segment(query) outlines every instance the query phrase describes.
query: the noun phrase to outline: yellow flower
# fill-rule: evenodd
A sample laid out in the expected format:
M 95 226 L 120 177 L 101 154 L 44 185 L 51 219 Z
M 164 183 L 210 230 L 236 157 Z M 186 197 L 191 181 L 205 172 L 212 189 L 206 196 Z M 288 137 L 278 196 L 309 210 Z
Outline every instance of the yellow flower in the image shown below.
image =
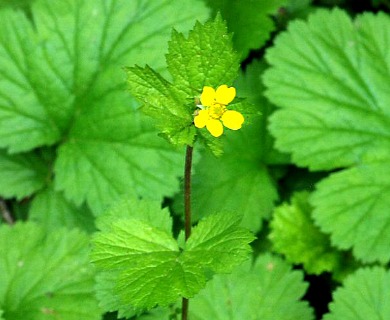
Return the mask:
M 232 130 L 237 130 L 241 128 L 244 121 L 244 118 L 242 114 L 236 111 L 227 109 L 226 106 L 235 98 L 236 92 L 235 87 L 229 87 L 226 85 L 221 85 L 215 91 L 212 87 L 204 86 L 200 99 L 201 103 L 201 109 L 194 118 L 194 123 L 197 128 L 202 128 L 206 127 L 209 132 L 215 137 L 218 137 L 222 135 L 224 126 Z

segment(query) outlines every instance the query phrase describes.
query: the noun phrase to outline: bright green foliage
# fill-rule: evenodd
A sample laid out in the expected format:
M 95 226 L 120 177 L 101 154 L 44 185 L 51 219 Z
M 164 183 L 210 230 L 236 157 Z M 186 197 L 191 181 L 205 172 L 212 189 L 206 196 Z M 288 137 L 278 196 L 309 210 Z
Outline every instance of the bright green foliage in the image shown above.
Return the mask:
M 102 306 L 111 310 L 119 310 L 121 315 L 130 315 L 133 311 L 131 307 L 138 309 L 149 309 L 157 304 L 162 305 L 167 305 L 174 302 L 182 296 L 187 297 L 193 297 L 205 284 L 210 272 L 227 272 L 246 259 L 251 250 L 247 244 L 253 240 L 253 236 L 247 231 L 239 227 L 240 221 L 236 215 L 222 213 L 214 215 L 200 222 L 193 232 L 185 247 L 182 250 L 168 229 L 169 213 L 156 208 L 156 204 L 149 204 L 145 201 L 141 201 L 137 204 L 133 202 L 125 202 L 108 213 L 108 217 L 103 216 L 98 224 L 103 230 L 94 237 L 93 244 L 92 260 L 100 272 L 99 278 L 98 293 L 101 298 L 108 299 L 102 301 Z
M 130 63 L 148 63 L 159 69 L 164 68 L 164 57 L 154 53 L 165 49 L 173 25 L 179 30 L 187 30 L 195 16 L 202 20 L 207 16 L 207 10 L 202 2 L 190 0 L 122 1 L 66 0 L 62 1 L 36 0 L 31 9 L 32 24 L 23 12 L 6 9 L 0 11 L 1 26 L 0 33 L 0 72 L 2 76 L 0 84 L 0 146 L 12 152 L 26 151 L 46 145 L 59 144 L 58 157 L 55 162 L 55 188 L 64 192 L 65 197 L 79 205 L 86 200 L 95 214 L 99 214 L 107 204 L 126 194 L 157 198 L 174 193 L 178 186 L 176 177 L 181 174 L 181 155 L 167 146 L 157 137 L 152 125 L 135 111 L 135 102 L 125 91 L 124 75 L 121 66 Z
M 388 249 L 390 245 L 390 180 L 390 155 L 386 156 L 331 175 L 330 177 L 317 185 L 317 191 L 311 199 L 315 208 L 313 215 L 316 221 L 324 231 L 331 233 L 333 243 L 342 249 L 353 248 L 353 252 L 356 257 L 365 262 L 380 261 L 384 263 L 390 261 L 390 253 Z
M 32 153 L 13 155 L 15 154 L 9 154 L 5 151 L 0 149 L 0 195 L 6 198 L 16 197 L 18 200 L 30 195 L 44 186 L 48 173 L 45 162 L 39 157 Z
M 233 274 L 227 275 L 217 275 L 207 285 L 191 302 L 190 314 L 192 319 L 197 320 L 206 320 L 210 319 L 221 320 L 229 319 L 234 320 L 250 319 L 259 320 L 293 320 L 300 319 L 305 320 L 314 319 L 312 311 L 306 302 L 299 301 L 305 292 L 308 285 L 303 282 L 303 275 L 301 271 L 292 271 L 290 266 L 279 258 L 267 254 L 259 256 L 252 267 L 250 263 L 246 263 L 239 267 Z
M 266 73 L 264 79 L 268 88 L 267 95 L 273 102 L 282 108 L 271 119 L 271 130 L 277 139 L 277 145 L 281 150 L 292 152 L 294 162 L 302 166 L 308 166 L 312 169 L 332 169 L 352 165 L 361 161 L 362 156 L 380 149 L 388 149 L 390 145 L 390 92 L 386 86 L 387 72 L 390 62 L 387 56 L 387 47 L 385 39 L 390 39 L 390 18 L 383 14 L 373 15 L 368 13 L 357 17 L 354 23 L 345 12 L 336 9 L 332 11 L 321 10 L 309 17 L 309 22 L 297 21 L 290 24 L 288 31 L 277 38 L 275 47 L 268 51 L 267 58 L 273 67 Z M 337 29 L 343 32 L 332 32 Z
M 239 61 L 236 53 L 232 49 L 231 35 L 228 34 L 226 25 L 219 15 L 218 15 L 214 21 L 208 22 L 203 25 L 197 22 L 186 38 L 183 34 L 173 31 L 171 40 L 169 43 L 169 51 L 166 57 L 167 61 L 168 69 L 172 75 L 174 84 L 180 88 L 193 98 L 201 93 L 203 86 L 210 86 L 216 88 L 222 84 L 231 85 L 237 74 L 239 67 Z
M 94 296 L 93 288 L 94 284 L 93 275 L 88 259 L 88 238 L 83 234 L 77 231 L 70 231 L 63 229 L 58 229 L 54 232 L 48 234 L 43 228 L 31 223 L 19 223 L 13 227 L 5 226 L 0 227 L 0 284 L 0 307 L 3 311 L 3 318 L 9 320 L 43 320 L 51 318 L 56 318 L 66 320 L 78 320 L 83 319 L 88 320 L 101 319 L 101 314 Z
M 228 27 L 229 31 L 234 33 L 233 40 L 236 49 L 242 53 L 242 58 L 246 57 L 251 49 L 257 49 L 263 46 L 269 38 L 271 33 L 275 28 L 274 22 L 272 20 L 271 15 L 276 13 L 279 8 L 289 2 L 285 0 L 246 0 L 242 1 L 230 0 L 204 0 L 212 9 L 214 13 L 221 12 L 223 18 L 227 20 Z
M 215 88 L 222 84 L 231 85 L 237 74 L 239 67 L 238 57 L 232 49 L 231 37 L 227 32 L 225 24 L 218 15 L 215 20 L 201 25 L 198 21 L 187 37 L 175 30 L 173 32 L 166 57 L 168 68 L 172 77 L 172 84 L 148 66 L 142 68 L 138 66 L 127 68 L 129 90 L 143 105 L 142 110 L 148 115 L 155 119 L 162 135 L 175 145 L 192 145 L 196 134 L 193 122 L 194 113 L 199 103 L 199 97 L 204 86 L 211 86 Z M 211 141 L 200 132 L 200 137 L 204 138 L 215 153 L 220 153 L 220 146 Z
M 144 201 L 137 200 L 130 198 L 124 198 L 113 206 L 103 215 L 97 219 L 97 226 L 99 230 L 106 232 L 112 232 L 112 224 L 114 220 L 121 219 L 136 219 L 144 221 L 149 224 L 170 234 L 172 230 L 172 220 L 168 208 L 161 209 L 161 205 L 160 201 L 150 201 L 152 200 Z
M 308 202 L 308 198 L 309 194 L 305 191 L 294 195 L 291 200 L 291 204 L 283 204 L 276 208 L 271 223 L 271 230 L 270 237 L 275 251 L 284 255 L 289 262 L 296 264 L 303 264 L 305 270 L 309 273 L 319 274 L 325 271 L 333 272 L 340 265 L 341 253 L 330 246 L 330 241 L 328 236 L 322 233 L 314 223 L 311 217 L 312 209 Z
M 31 203 L 31 206 L 29 212 L 29 218 L 34 221 L 38 222 L 50 231 L 53 232 L 61 227 L 66 227 L 70 229 L 77 228 L 90 232 L 94 230 L 94 218 L 90 210 L 85 206 L 78 207 L 71 202 L 68 201 L 61 192 L 54 191 L 52 187 L 49 187 L 36 194 Z
M 290 25 L 288 31 L 277 38 L 275 47 L 268 51 L 267 58 L 272 66 L 263 78 L 268 87 L 267 96 L 282 108 L 271 117 L 271 130 L 276 138 L 276 145 L 283 151 L 292 152 L 293 161 L 301 166 L 307 166 L 314 170 L 326 170 L 347 167 L 352 168 L 333 174 L 319 184 L 312 201 L 314 208 L 313 217 L 323 231 L 331 233 L 332 244 L 342 249 L 353 248 L 354 255 L 364 261 L 377 261 L 386 262 L 390 260 L 389 246 L 390 242 L 389 231 L 390 215 L 389 211 L 390 187 L 387 177 L 389 173 L 390 127 L 390 92 L 387 85 L 390 67 L 387 44 L 390 40 L 390 18 L 384 14 L 363 14 L 352 21 L 345 12 L 336 9 L 332 11 L 321 10 L 310 16 L 308 22 L 296 21 Z
M 87 114 L 79 116 L 80 125 L 74 127 L 73 134 L 77 139 L 69 141 L 59 149 L 59 156 L 55 165 L 56 179 L 56 187 L 64 192 L 65 196 L 79 205 L 85 198 L 93 211 L 98 214 L 102 212 L 107 205 L 118 199 L 124 194 L 128 194 L 132 196 L 141 195 L 148 198 L 159 199 L 164 195 L 168 195 L 178 188 L 177 176 L 182 175 L 183 156 L 173 149 L 162 139 L 158 138 L 151 124 L 146 122 L 139 113 L 130 111 L 127 105 L 114 105 L 108 110 L 102 104 L 100 109 L 97 102 L 94 109 Z M 99 122 L 99 126 L 94 125 Z
M 341 319 L 346 320 L 381 320 L 390 318 L 390 306 L 388 302 L 390 299 L 390 272 L 380 267 L 374 267 L 361 269 L 346 279 L 341 288 L 337 289 L 333 296 L 333 301 L 330 305 L 330 313 L 324 316 L 323 320 L 337 320 Z
M 164 136 L 172 142 L 179 144 L 188 144 L 192 145 L 195 133 L 195 129 L 192 124 L 193 120 L 193 116 L 189 111 L 193 106 L 193 100 L 187 101 L 187 95 L 178 88 L 174 86 L 148 66 L 144 68 L 137 66 L 131 68 L 127 68 L 128 77 L 128 81 L 132 95 L 144 103 L 142 111 L 149 116 L 155 119 Z

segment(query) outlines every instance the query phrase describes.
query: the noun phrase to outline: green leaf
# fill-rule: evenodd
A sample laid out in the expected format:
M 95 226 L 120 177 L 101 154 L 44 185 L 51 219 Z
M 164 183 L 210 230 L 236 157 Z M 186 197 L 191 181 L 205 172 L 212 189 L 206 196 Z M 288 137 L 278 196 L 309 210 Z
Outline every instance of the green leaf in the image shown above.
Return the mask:
M 241 1 L 227 0 L 206 0 L 205 2 L 211 7 L 214 13 L 220 12 L 225 20 L 226 18 L 229 31 L 234 33 L 233 40 L 235 48 L 242 53 L 242 59 L 248 56 L 250 49 L 257 49 L 262 47 L 270 37 L 271 32 L 275 30 L 275 26 L 271 16 L 272 14 L 276 14 L 278 9 L 288 2 L 285 0 L 264 0 L 260 1 L 248 0 Z
M 243 214 L 242 225 L 253 231 L 257 231 L 261 228 L 262 220 L 269 217 L 275 201 L 278 197 L 274 182 L 262 158 L 262 133 L 265 128 L 260 126 L 262 121 L 258 118 L 253 123 L 236 132 L 227 132 L 224 142 L 224 154 L 218 158 L 209 152 L 203 152 L 201 160 L 194 166 L 193 187 L 193 211 L 195 219 L 208 215 L 213 212 L 223 210 L 238 211 Z
M 390 244 L 390 192 L 390 182 L 388 178 L 390 176 L 389 155 L 376 159 L 343 171 L 331 174 L 329 178 L 320 182 L 317 186 L 317 191 L 312 195 L 311 202 L 315 207 L 313 217 L 323 231 L 331 234 L 332 243 L 341 249 L 353 248 L 353 252 L 356 257 L 365 262 L 379 261 L 385 263 L 390 260 L 390 253 L 388 249 Z
M 239 267 L 233 274 L 227 275 L 217 275 L 207 285 L 191 302 L 190 313 L 191 319 L 198 320 L 207 319 L 224 320 L 228 319 L 235 320 L 249 319 L 262 320 L 290 320 L 301 319 L 303 320 L 314 319 L 312 310 L 307 303 L 300 300 L 307 288 L 307 284 L 303 282 L 303 275 L 301 271 L 292 271 L 290 266 L 279 258 L 267 254 L 258 257 L 253 266 L 248 262 Z
M 111 231 L 112 223 L 117 219 L 135 219 L 143 221 L 155 227 L 164 231 L 168 234 L 171 234 L 172 228 L 172 218 L 168 209 L 167 208 L 161 209 L 161 201 L 141 200 L 126 197 L 111 207 L 110 207 L 108 211 L 97 219 L 97 227 L 102 231 L 109 232 Z
M 0 150 L 0 194 L 2 197 L 9 198 L 15 197 L 19 200 L 25 197 L 29 196 L 43 187 L 48 176 L 48 168 L 46 163 L 38 156 L 33 153 L 19 154 L 17 155 L 9 154 L 4 150 Z
M 375 320 L 388 319 L 390 316 L 390 306 L 384 301 L 389 301 L 390 297 L 390 275 L 389 271 L 379 267 L 361 269 L 346 279 L 342 287 L 338 288 L 333 295 L 333 301 L 330 305 L 330 312 L 324 316 L 323 320 L 336 320 L 340 319 L 349 320 L 367 320 L 365 319 Z
M 312 209 L 308 202 L 309 193 L 304 192 L 294 194 L 291 200 L 291 204 L 283 204 L 276 208 L 271 223 L 271 230 L 270 237 L 275 251 L 286 256 L 287 260 L 291 263 L 298 264 L 303 264 L 305 270 L 309 273 L 319 274 L 326 271 L 331 272 L 339 268 L 342 262 L 341 260 L 342 256 L 340 252 L 331 247 L 329 237 L 321 232 L 314 223 L 311 217 Z
M 222 84 L 231 85 L 236 76 L 239 69 L 239 60 L 237 55 L 232 48 L 231 35 L 228 34 L 226 25 L 219 15 L 214 20 L 201 24 L 197 22 L 186 39 L 183 34 L 173 31 L 171 40 L 169 43 L 169 51 L 166 56 L 168 68 L 172 76 L 175 86 L 180 88 L 193 98 L 201 94 L 203 86 L 210 86 L 216 88 Z
M 175 145 L 193 145 L 196 132 L 193 123 L 194 114 L 204 85 L 208 85 L 216 88 L 222 84 L 231 84 L 237 74 L 239 67 L 239 60 L 232 48 L 231 38 L 227 33 L 226 25 L 219 16 L 215 20 L 202 24 L 197 22 L 187 37 L 175 30 L 172 33 L 171 41 L 169 43 L 169 51 L 166 57 L 168 67 L 173 79 L 172 84 L 148 66 L 144 68 L 136 67 L 127 68 L 129 90 L 143 105 L 142 110 L 148 115 L 154 118 L 163 136 Z M 216 154 L 220 151 L 217 144 L 210 141 L 206 137 L 205 141 Z M 202 132 L 199 137 L 203 137 Z
M 180 91 L 152 69 L 147 66 L 144 68 L 137 67 L 127 68 L 128 82 L 132 95 L 144 103 L 142 110 L 144 113 L 156 119 L 157 124 L 163 135 L 170 141 L 175 144 L 185 144 L 192 145 L 195 133 L 195 129 L 193 125 L 193 117 L 189 110 L 186 94 Z
M 388 233 L 390 217 L 388 213 L 390 188 L 387 180 L 390 142 L 390 93 L 385 85 L 390 67 L 387 51 L 387 41 L 390 37 L 390 18 L 383 14 L 362 14 L 352 21 L 345 12 L 337 9 L 331 11 L 321 10 L 311 16 L 307 22 L 296 22 L 291 24 L 289 30 L 276 40 L 276 46 L 268 52 L 268 60 L 273 66 L 265 75 L 265 82 L 268 87 L 268 97 L 282 108 L 271 117 L 271 130 L 276 137 L 276 144 L 281 150 L 291 152 L 295 163 L 313 170 L 347 168 L 331 175 L 320 183 L 313 195 L 312 202 L 314 208 L 313 217 L 322 231 L 331 233 L 332 245 L 342 249 L 352 248 L 354 256 L 365 262 L 389 262 L 390 256 L 387 249 L 390 243 Z M 333 33 L 335 28 L 344 32 Z
M 59 140 L 68 119 L 70 105 L 72 99 L 66 84 L 56 77 L 54 67 L 45 57 L 44 47 L 37 45 L 38 37 L 34 30 L 32 25 L 23 12 L 5 9 L 0 11 L 0 17 L 2 24 L 0 31 L 0 71 L 2 78 L 0 85 L 0 147 L 6 147 L 12 152 L 26 151 L 38 146 L 53 144 Z
M 185 246 L 184 256 L 192 260 L 194 264 L 199 263 L 205 265 L 210 269 L 218 273 L 230 272 L 234 267 L 247 259 L 252 249 L 247 245 L 255 239 L 248 230 L 240 227 L 242 217 L 238 216 L 237 214 L 220 212 L 220 213 L 211 215 L 200 221 L 198 225 L 192 230 L 192 233 Z
M 375 15 L 368 13 L 359 16 L 353 22 L 344 11 L 336 9 L 331 11 L 320 10 L 310 16 L 308 22 L 296 21 L 290 24 L 287 32 L 280 35 L 275 41 L 275 46 L 267 51 L 267 60 L 272 66 L 265 75 L 264 80 L 267 87 L 267 96 L 272 102 L 281 107 L 271 118 L 271 131 L 276 137 L 276 144 L 282 151 L 291 152 L 294 162 L 301 166 L 307 166 L 314 170 L 333 169 L 352 165 L 360 162 L 362 157 L 379 149 L 388 150 L 390 146 L 390 92 L 385 84 L 389 76 L 390 64 L 387 53 L 387 41 L 390 37 L 390 17 L 381 13 Z M 333 32 L 337 29 L 343 32 Z
M 89 232 L 95 231 L 94 222 L 94 218 L 90 210 L 85 206 L 79 207 L 67 200 L 61 192 L 54 191 L 52 187 L 49 187 L 35 194 L 30 206 L 29 215 L 30 220 L 37 221 L 49 231 L 55 232 L 59 227 L 66 227 L 70 229 L 77 228 Z
M 6 226 L 0 227 L 0 270 L 0 307 L 3 311 L 3 318 L 10 320 L 28 319 L 33 320 L 43 320 L 49 317 L 57 317 L 65 320 L 100 319 L 102 315 L 95 300 L 93 287 L 94 283 L 93 274 L 88 261 L 88 238 L 83 234 L 75 230 L 71 231 L 60 229 L 48 234 L 40 227 L 31 223 L 19 223 L 12 227 Z
M 56 188 L 64 192 L 65 196 L 79 205 L 86 199 L 94 214 L 100 214 L 108 206 L 125 195 L 132 197 L 141 196 L 152 199 L 160 199 L 164 196 L 169 196 L 177 190 L 179 185 L 177 177 L 182 174 L 184 155 L 173 149 L 163 140 L 158 137 L 151 124 L 145 120 L 139 112 L 130 110 L 124 105 L 114 105 L 107 111 L 105 102 L 95 104 L 95 109 L 80 115 L 71 133 L 72 138 L 59 149 L 58 158 L 55 164 L 56 180 Z M 94 125 L 99 122 L 99 126 Z
M 149 309 L 158 304 L 163 306 L 174 302 L 179 298 L 183 296 L 188 298 L 194 296 L 205 284 L 210 271 L 215 272 L 227 272 L 247 258 L 250 251 L 248 243 L 254 239 L 249 232 L 242 230 L 239 226 L 239 220 L 230 214 L 218 214 L 200 222 L 194 230 L 187 244 L 187 248 L 180 250 L 177 242 L 166 229 L 167 211 L 162 213 L 160 209 L 153 211 L 157 221 L 153 220 L 151 209 L 156 206 L 152 204 L 143 206 L 139 203 L 132 207 L 128 204 L 118 207 L 106 217 L 101 217 L 99 225 L 103 228 L 93 239 L 94 246 L 91 259 L 97 267 L 100 272 L 98 279 L 98 294 L 100 298 L 106 298 L 102 302 L 104 308 L 111 311 L 116 310 L 123 316 L 128 316 L 136 310 Z M 115 213 L 119 213 L 121 207 L 124 211 L 117 218 Z M 162 229 L 158 224 L 162 221 Z M 162 219 L 161 214 L 166 217 Z
M 201 1 L 185 0 L 166 1 L 162 0 L 151 1 L 143 0 L 127 2 L 120 1 L 66 0 L 58 2 L 47 0 L 37 0 L 32 7 L 31 15 L 34 25 L 22 13 L 4 9 L 0 13 L 2 24 L 0 32 L 0 71 L 3 76 L 0 85 L 0 146 L 16 153 L 45 145 L 60 144 L 59 157 L 55 165 L 55 183 L 57 190 L 63 191 L 67 199 L 73 201 L 78 205 L 86 200 L 96 215 L 100 213 L 105 206 L 127 193 L 144 197 L 159 197 L 173 193 L 177 188 L 179 154 L 163 145 L 152 126 L 133 111 L 136 102 L 125 92 L 124 74 L 120 67 L 129 63 L 148 63 L 157 69 L 165 69 L 164 55 L 155 55 L 156 51 L 165 52 L 172 26 L 182 31 L 192 25 L 195 16 L 202 20 L 207 16 L 207 10 Z

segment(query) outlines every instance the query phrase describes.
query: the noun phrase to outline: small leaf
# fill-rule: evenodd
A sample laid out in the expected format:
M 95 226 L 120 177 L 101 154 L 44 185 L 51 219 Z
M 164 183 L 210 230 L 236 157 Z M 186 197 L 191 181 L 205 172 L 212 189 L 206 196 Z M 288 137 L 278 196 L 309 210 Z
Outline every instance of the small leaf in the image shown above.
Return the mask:
M 48 175 L 48 168 L 45 162 L 38 156 L 33 153 L 20 154 L 16 155 L 10 154 L 3 150 L 0 150 L 0 196 L 7 198 L 15 197 L 19 200 L 32 194 L 42 188 Z
M 31 223 L 18 223 L 13 228 L 5 225 L 0 227 L 0 271 L 0 307 L 3 311 L 3 317 L 8 320 L 33 319 L 42 320 L 54 317 L 65 320 L 99 320 L 102 316 L 94 296 L 94 275 L 88 262 L 88 238 L 83 234 L 74 230 L 57 229 L 55 233 L 47 233 L 41 228 Z
M 134 97 L 143 102 L 142 112 L 156 119 L 158 127 L 165 136 L 174 144 L 185 144 L 192 145 L 195 134 L 195 129 L 192 124 L 193 120 L 193 116 L 189 111 L 187 96 L 149 67 L 141 68 L 137 66 L 131 68 L 127 68 L 127 78 L 130 89 Z M 194 102 L 193 98 L 189 103 Z
M 333 295 L 333 301 L 329 307 L 331 312 L 324 316 L 323 320 L 337 320 L 341 319 L 346 320 L 380 320 L 390 318 L 390 306 L 385 302 L 390 300 L 390 271 L 380 267 L 374 267 L 372 268 L 364 268 L 359 270 L 354 274 L 349 276 L 344 282 L 342 287 L 338 288 Z
M 283 204 L 275 209 L 271 225 L 271 230 L 270 237 L 275 251 L 286 256 L 288 261 L 295 264 L 303 264 L 306 271 L 309 273 L 319 274 L 325 271 L 331 272 L 340 266 L 342 256 L 340 252 L 330 246 L 330 240 L 327 235 L 323 234 L 314 223 L 311 217 L 312 209 L 308 202 L 309 194 L 306 192 L 297 193 L 292 197 L 291 204 Z
M 173 31 L 171 40 L 169 43 L 169 51 L 166 57 L 167 61 L 168 69 L 173 77 L 175 86 L 181 88 L 186 91 L 188 95 L 194 97 L 200 94 L 204 86 L 209 86 L 216 88 L 222 84 L 231 85 L 237 74 L 239 67 L 239 60 L 237 55 L 232 49 L 231 37 L 227 32 L 227 28 L 225 23 L 218 15 L 215 20 L 201 24 L 197 22 L 186 39 L 183 34 Z
M 260 320 L 293 320 L 297 319 L 308 320 L 314 319 L 312 310 L 306 302 L 300 301 L 307 288 L 307 284 L 303 282 L 303 275 L 301 271 L 292 271 L 290 266 L 279 258 L 267 254 L 258 257 L 253 266 L 249 262 L 242 265 L 233 273 L 229 275 L 216 275 L 207 285 L 191 302 L 190 315 L 193 320 L 207 320 L 211 319 L 220 320 L 224 320 L 228 319 L 235 320 L 249 319 Z

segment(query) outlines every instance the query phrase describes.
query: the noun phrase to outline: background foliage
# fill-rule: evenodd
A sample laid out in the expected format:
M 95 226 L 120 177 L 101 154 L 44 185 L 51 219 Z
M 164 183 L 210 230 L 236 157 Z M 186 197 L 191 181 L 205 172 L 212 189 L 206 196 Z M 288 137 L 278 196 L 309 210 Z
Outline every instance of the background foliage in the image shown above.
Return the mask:
M 135 319 L 175 319 L 181 296 L 195 297 L 190 302 L 190 319 L 389 319 L 390 201 L 390 93 L 388 81 L 390 73 L 390 7 L 388 1 L 247 0 L 243 1 L 145 0 L 128 1 L 118 0 L 0 1 L 0 211 L 0 319 L 116 319 L 118 315 Z M 182 146 L 174 147 L 158 135 L 159 123 L 141 113 L 136 98 L 151 96 L 148 90 L 131 95 L 127 90 L 125 67 L 137 66 L 140 75 L 150 67 L 188 94 L 208 70 L 200 67 L 204 61 L 229 60 L 241 68 L 234 84 L 239 96 L 251 104 L 252 112 L 241 131 L 225 133 L 211 149 L 221 154 L 218 158 L 206 148 L 196 145 L 193 183 L 194 239 L 185 246 L 181 233 L 183 208 L 181 183 L 184 155 Z M 215 31 L 212 27 L 199 38 L 188 30 L 219 15 L 221 32 L 225 20 L 237 53 L 225 55 L 230 38 L 219 38 L 220 50 L 204 55 Z M 173 125 L 164 135 L 179 144 L 192 143 L 195 132 L 176 135 L 178 128 Z M 95 247 L 112 240 L 112 252 L 94 253 L 95 268 L 88 261 L 91 240 Z M 132 246 L 133 261 L 115 260 L 124 248 L 114 247 L 120 242 L 127 251 Z M 240 264 L 250 251 L 246 244 L 253 239 L 246 229 L 251 230 L 258 238 L 253 244 L 253 259 Z M 217 86 L 225 70 L 216 68 L 210 76 L 210 84 Z M 157 288 L 148 286 L 147 279 L 162 275 L 166 278 Z M 172 102 L 159 100 L 157 114 Z M 145 272 L 146 267 L 165 258 L 165 263 Z M 231 261 L 219 253 L 231 251 L 237 256 Z M 152 231 L 158 234 L 154 242 L 144 241 Z M 164 297 L 164 301 L 154 308 L 153 297 Z M 236 68 L 227 71 L 228 82 L 232 82 Z M 177 76 L 184 65 L 190 66 L 184 77 Z M 142 263 L 137 258 L 141 247 L 145 258 Z M 185 115 L 183 123 L 191 123 L 191 116 Z M 117 267 L 113 272 L 104 271 L 113 265 Z M 190 284 L 181 280 L 191 275 Z M 123 272 L 121 264 L 129 267 Z

